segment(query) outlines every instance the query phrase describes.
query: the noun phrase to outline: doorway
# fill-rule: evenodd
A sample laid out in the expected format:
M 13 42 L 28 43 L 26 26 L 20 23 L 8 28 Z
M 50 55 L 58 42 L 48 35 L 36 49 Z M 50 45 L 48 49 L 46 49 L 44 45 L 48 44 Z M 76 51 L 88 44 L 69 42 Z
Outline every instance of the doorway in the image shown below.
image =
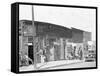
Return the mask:
M 31 60 L 34 61 L 34 56 L 33 47 L 34 46 L 30 45 L 28 47 L 28 54 L 29 58 L 33 59 Z M 30 62 L 29 60 L 29 64 L 33 64 Z M 34 62 L 33 61 L 33 63 L 34 63 Z

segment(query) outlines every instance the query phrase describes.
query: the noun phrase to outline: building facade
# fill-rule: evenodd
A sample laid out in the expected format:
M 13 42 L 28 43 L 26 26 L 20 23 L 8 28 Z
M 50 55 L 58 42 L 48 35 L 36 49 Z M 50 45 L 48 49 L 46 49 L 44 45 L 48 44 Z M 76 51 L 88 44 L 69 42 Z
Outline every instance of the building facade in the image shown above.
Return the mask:
M 71 31 L 70 29 L 57 25 L 48 23 L 40 22 L 35 21 L 34 24 L 36 29 L 35 33 L 36 31 L 36 35 L 34 39 L 33 32 L 35 30 L 31 29 L 33 28 L 32 23 L 32 21 L 22 20 L 24 21 L 20 21 L 19 32 L 19 41 L 20 51 L 21 53 L 26 55 L 32 59 L 34 62 L 33 54 L 34 56 L 34 49 L 32 48 L 36 48 L 35 49 L 37 53 L 42 49 L 43 50 L 45 50 L 46 61 L 48 62 L 50 61 L 54 61 L 61 60 L 65 59 L 65 48 L 67 40 L 70 40 L 72 36 Z M 41 62 L 41 58 L 39 54 L 37 54 L 36 57 L 37 63 L 40 63 Z M 34 47 L 33 45 L 33 43 L 35 43 Z
M 21 20 L 19 24 L 19 53 L 21 53 L 21 55 L 27 55 L 34 63 L 34 56 L 35 54 L 35 58 L 37 63 L 41 63 L 42 61 L 40 60 L 42 60 L 41 56 L 45 56 L 45 62 L 55 61 L 62 60 L 77 59 L 78 56 L 75 54 L 77 54 L 76 49 L 78 50 L 80 49 L 79 45 L 81 45 L 83 48 L 83 44 L 84 40 L 87 41 L 88 41 L 87 39 L 91 40 L 90 37 L 91 39 L 89 32 L 87 36 L 87 32 L 84 33 L 84 31 L 77 29 L 73 28 L 71 29 L 58 25 L 44 22 L 34 21 L 34 27 L 33 29 L 32 21 L 26 20 Z M 31 63 L 27 60 L 26 59 L 26 63 L 30 64 Z M 79 48 L 77 48 L 73 47 L 74 44 L 76 46 Z M 41 49 L 42 51 L 40 54 Z

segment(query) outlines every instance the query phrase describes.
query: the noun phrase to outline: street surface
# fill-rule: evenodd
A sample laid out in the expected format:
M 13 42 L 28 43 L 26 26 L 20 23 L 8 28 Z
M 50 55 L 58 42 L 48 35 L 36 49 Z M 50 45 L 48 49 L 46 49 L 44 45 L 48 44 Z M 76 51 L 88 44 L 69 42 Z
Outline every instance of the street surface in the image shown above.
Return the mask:
M 54 61 L 46 63 L 38 64 L 37 63 L 38 70 L 44 70 L 57 69 L 63 69 L 76 68 L 80 68 L 91 67 L 95 67 L 96 66 L 96 62 L 87 62 L 76 60 L 78 61 L 74 61 L 70 60 L 72 61 L 68 61 L 62 60 L 64 61 Z M 31 65 L 27 66 L 21 67 L 20 66 L 19 71 L 30 71 L 35 70 L 34 67 L 34 65 Z
M 62 69 L 75 68 L 80 68 L 91 67 L 95 67 L 96 65 L 96 63 L 94 62 L 84 62 L 80 63 L 76 63 L 63 65 L 55 67 L 47 68 L 50 69 Z

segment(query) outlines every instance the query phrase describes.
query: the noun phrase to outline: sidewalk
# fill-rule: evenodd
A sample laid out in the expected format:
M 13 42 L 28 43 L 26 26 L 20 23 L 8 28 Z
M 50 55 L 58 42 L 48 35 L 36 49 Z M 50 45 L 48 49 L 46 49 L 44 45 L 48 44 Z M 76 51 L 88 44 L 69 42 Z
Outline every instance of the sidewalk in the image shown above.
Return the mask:
M 68 64 L 68 65 L 73 64 L 80 63 L 84 61 L 82 60 L 62 60 L 60 61 L 54 61 L 42 63 L 38 63 L 37 66 L 38 70 L 46 70 L 50 68 L 55 68 L 53 67 L 57 68 L 55 67 L 60 66 Z M 34 65 L 29 65 L 31 66 L 27 66 L 21 67 L 18 69 L 21 71 L 30 71 L 35 70 L 34 67 Z
M 43 69 L 47 69 L 53 67 L 51 68 L 55 67 L 67 64 L 71 65 L 69 64 L 74 64 L 79 63 L 84 61 L 80 60 L 62 60 L 60 61 L 53 61 L 42 64 L 37 64 L 37 67 L 42 70 Z

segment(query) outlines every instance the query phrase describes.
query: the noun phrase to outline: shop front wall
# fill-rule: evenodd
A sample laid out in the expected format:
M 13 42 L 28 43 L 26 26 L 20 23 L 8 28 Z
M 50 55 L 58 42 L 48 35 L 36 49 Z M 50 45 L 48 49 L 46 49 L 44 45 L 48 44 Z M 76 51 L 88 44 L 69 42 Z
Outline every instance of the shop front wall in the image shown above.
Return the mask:
M 24 54 L 28 55 L 28 46 L 27 45 L 28 41 L 28 37 L 23 37 L 22 42 L 23 40 L 22 46 L 22 50 Z

